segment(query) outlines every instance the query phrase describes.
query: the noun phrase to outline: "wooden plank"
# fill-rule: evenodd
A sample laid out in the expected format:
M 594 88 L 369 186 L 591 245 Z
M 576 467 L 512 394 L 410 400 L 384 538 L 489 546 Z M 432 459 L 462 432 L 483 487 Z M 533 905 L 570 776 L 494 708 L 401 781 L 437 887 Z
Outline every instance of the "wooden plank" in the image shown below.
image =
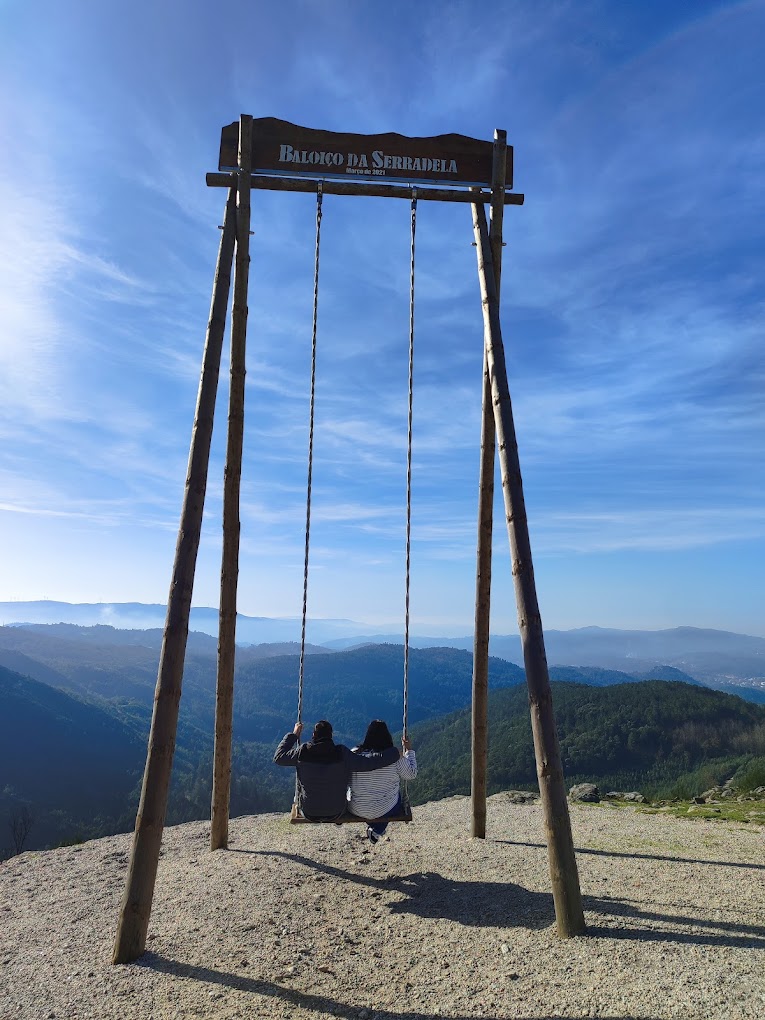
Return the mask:
M 364 819 L 347 812 L 335 820 L 329 822 L 312 820 L 305 817 L 301 814 L 297 805 L 293 803 L 290 818 L 290 824 L 346 824 L 361 823 L 365 824 L 392 823 L 409 823 L 413 821 L 411 809 L 395 816 L 387 816 L 383 818 L 373 819 Z
M 235 239 L 235 194 L 232 190 L 227 203 L 216 268 L 189 458 L 185 488 L 158 672 L 147 758 L 126 883 L 113 953 L 113 963 L 127 963 L 141 955 L 145 947 L 165 818 L 179 708 L 193 585 L 205 498 L 211 440 Z
M 340 181 L 323 179 L 323 190 L 325 194 L 344 195 L 363 195 L 371 197 L 390 197 L 412 200 L 412 186 Z M 441 201 L 468 204 L 479 202 L 487 203 L 492 201 L 492 192 L 426 187 L 417 187 L 417 201 Z M 319 181 L 286 177 L 253 176 L 251 183 L 252 189 L 311 193 L 316 194 Z M 236 182 L 235 175 L 230 173 L 212 172 L 206 174 L 206 184 L 210 187 L 234 187 Z M 504 205 L 523 205 L 525 196 L 521 193 L 505 192 Z
M 488 185 L 492 179 L 493 143 L 458 134 L 448 134 L 426 137 L 408 137 L 396 133 L 362 134 L 327 131 L 303 127 L 277 118 L 265 117 L 253 120 L 252 168 L 255 173 L 285 173 L 319 177 L 352 177 L 379 180 L 400 180 L 426 183 Z M 237 165 L 238 121 L 222 128 L 218 169 L 234 169 Z M 507 187 L 512 187 L 512 179 L 504 181 Z
M 487 362 L 492 385 L 492 397 L 515 594 L 528 688 L 538 778 L 545 825 L 549 864 L 558 931 L 563 938 L 585 933 L 585 927 L 579 881 L 547 665 L 542 624 L 535 587 L 531 549 L 502 337 L 492 255 L 483 205 L 473 205 L 473 219 L 481 292 Z

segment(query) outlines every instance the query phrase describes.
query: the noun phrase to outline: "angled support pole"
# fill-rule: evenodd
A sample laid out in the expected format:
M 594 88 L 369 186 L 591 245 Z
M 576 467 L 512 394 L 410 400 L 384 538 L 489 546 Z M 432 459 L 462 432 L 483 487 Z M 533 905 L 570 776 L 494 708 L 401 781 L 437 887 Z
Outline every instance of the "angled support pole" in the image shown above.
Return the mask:
M 146 763 L 127 878 L 113 954 L 113 963 L 126 963 L 140 957 L 145 947 L 165 818 L 175 742 L 195 569 L 204 507 L 212 432 L 235 239 L 236 196 L 233 188 L 229 194 L 220 242 L 195 415 L 192 433 L 186 481 L 160 658 Z
M 546 659 L 542 623 L 536 594 L 529 534 L 500 323 L 493 259 L 483 204 L 474 204 L 472 208 L 482 302 L 487 363 L 491 383 L 494 417 L 499 453 L 506 520 L 512 560 L 512 569 L 529 696 L 532 727 L 558 933 L 565 938 L 584 933 L 585 927 L 579 882 Z
M 471 835 L 476 838 L 486 838 L 486 821 L 488 732 L 488 671 L 489 649 L 495 453 L 495 430 L 491 394 L 491 387 L 484 344 L 481 452 L 479 491 L 472 699 L 471 821 Z M 490 235 L 497 300 L 499 299 L 502 247 L 502 229 L 504 206 L 507 153 L 506 131 L 496 130 L 494 142 Z
M 245 363 L 248 302 L 251 171 L 252 117 L 244 114 L 240 118 L 237 188 L 236 249 L 231 338 L 230 381 L 227 448 L 224 481 L 223 512 L 223 539 L 220 598 L 213 782 L 211 812 L 211 851 L 227 847 L 230 803 L 235 642 L 240 533 L 240 490 L 243 444 L 245 389 Z

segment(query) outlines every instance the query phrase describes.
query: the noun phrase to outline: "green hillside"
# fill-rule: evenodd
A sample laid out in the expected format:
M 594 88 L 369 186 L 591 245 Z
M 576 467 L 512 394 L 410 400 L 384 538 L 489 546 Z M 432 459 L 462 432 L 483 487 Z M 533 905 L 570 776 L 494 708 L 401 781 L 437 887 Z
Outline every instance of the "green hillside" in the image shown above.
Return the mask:
M 38 847 L 56 838 L 62 830 L 81 831 L 99 830 L 105 823 L 125 825 L 128 819 L 128 804 L 139 780 L 145 744 L 136 730 L 100 707 L 87 703 L 0 666 L 0 818 L 3 826 L 14 804 L 30 804 L 34 818 L 32 840 Z M 0 847 L 8 839 L 4 830 L 0 836 Z
M 307 657 L 305 665 L 303 717 L 309 723 L 325 717 L 332 722 L 339 740 L 350 743 L 360 742 L 370 719 L 384 718 L 393 730 L 400 729 L 403 710 L 403 647 L 399 645 L 371 645 L 343 652 Z M 296 655 L 251 661 L 237 670 L 235 697 L 235 724 L 240 739 L 275 742 L 292 726 L 296 714 L 299 659 Z M 409 719 L 412 724 L 470 704 L 472 681 L 472 655 L 462 650 L 447 648 L 411 649 L 409 673 Z M 489 685 L 494 689 L 525 683 L 525 674 L 517 665 L 492 657 L 489 668 Z
M 568 784 L 590 780 L 612 789 L 656 789 L 703 765 L 765 754 L 765 709 L 727 694 L 677 682 L 647 681 L 604 687 L 555 682 L 552 687 L 564 772 Z M 465 709 L 414 727 L 412 733 L 421 766 L 420 776 L 409 791 L 416 803 L 470 790 L 470 710 Z M 526 689 L 522 688 L 490 692 L 489 701 L 488 787 L 490 793 L 514 787 L 536 788 L 536 772 Z

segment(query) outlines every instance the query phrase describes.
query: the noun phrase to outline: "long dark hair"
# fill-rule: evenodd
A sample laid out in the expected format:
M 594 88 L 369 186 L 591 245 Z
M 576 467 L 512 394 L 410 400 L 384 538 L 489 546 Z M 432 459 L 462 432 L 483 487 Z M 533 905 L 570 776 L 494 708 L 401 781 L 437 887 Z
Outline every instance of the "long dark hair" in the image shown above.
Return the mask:
M 372 720 L 368 727 L 363 741 L 357 750 L 364 751 L 382 751 L 394 747 L 393 739 L 386 723 L 381 720 Z

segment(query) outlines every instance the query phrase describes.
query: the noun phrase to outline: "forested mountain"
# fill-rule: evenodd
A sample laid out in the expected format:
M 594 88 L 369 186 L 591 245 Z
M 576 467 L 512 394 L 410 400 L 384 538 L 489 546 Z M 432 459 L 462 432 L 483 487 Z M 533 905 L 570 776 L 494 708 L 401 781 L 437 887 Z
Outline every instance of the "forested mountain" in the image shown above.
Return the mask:
M 34 819 L 33 840 L 35 845 L 43 845 L 58 838 L 63 826 L 75 833 L 83 829 L 102 828 L 106 825 L 122 828 L 129 827 L 129 806 L 138 781 L 146 743 L 137 729 L 100 707 L 85 703 L 61 691 L 0 667 L 0 817 L 4 830 L 14 804 L 30 805 Z M 0 846 L 10 837 L 5 830 L 0 835 Z
M 393 729 L 400 728 L 403 710 L 403 647 L 395 645 L 374 645 L 307 659 L 305 665 L 304 692 L 304 719 L 329 718 L 340 739 L 346 742 L 359 742 L 371 718 L 385 718 Z M 243 739 L 276 740 L 291 726 L 296 712 L 298 673 L 298 658 L 293 656 L 248 663 L 238 668 L 235 698 L 235 716 Z M 414 723 L 468 704 L 471 698 L 472 656 L 464 651 L 448 648 L 411 649 L 409 667 L 409 721 Z M 489 681 L 491 687 L 506 687 L 525 682 L 525 674 L 518 666 L 493 658 L 490 662 Z
M 0 859 L 10 851 L 9 825 L 16 810 L 27 807 L 33 822 L 26 846 L 28 850 L 133 828 L 146 755 L 151 709 L 132 700 L 89 701 L 0 667 Z M 180 714 L 167 819 L 168 824 L 206 816 L 210 806 L 213 739 L 213 719 L 207 718 L 202 729 L 184 712 Z M 245 813 L 280 809 L 289 800 L 289 778 L 270 764 L 274 748 L 236 740 L 233 747 L 232 813 Z
M 130 703 L 152 708 L 161 640 L 160 632 L 122 632 L 109 627 L 80 628 L 62 625 L 56 626 L 0 628 L 0 664 L 86 699 L 101 699 L 112 705 Z M 402 716 L 403 647 L 391 645 L 377 645 L 341 652 L 307 656 L 304 679 L 306 720 L 329 717 L 345 740 L 359 740 L 371 717 L 385 717 L 394 728 Z M 242 739 L 271 742 L 278 739 L 292 724 L 296 713 L 299 655 L 270 655 L 258 647 L 236 648 L 235 718 L 237 732 Z M 464 650 L 431 648 L 410 650 L 410 720 L 416 721 L 468 704 L 471 696 L 472 655 Z M 211 731 L 215 700 L 216 643 L 205 635 L 196 635 L 201 641 L 189 641 L 183 679 L 182 716 Z M 490 660 L 489 686 L 506 686 L 524 681 L 524 670 L 502 659 Z M 122 633 L 126 634 L 125 644 L 116 643 Z
M 36 820 L 27 846 L 40 847 L 59 840 L 92 836 L 133 826 L 144 762 L 159 650 L 151 634 L 143 645 L 131 634 L 125 646 L 116 645 L 113 634 L 84 637 L 56 627 L 38 634 L 23 628 L 3 628 L 0 638 L 40 655 L 39 661 L 22 651 L 0 647 L 0 660 L 14 664 L 16 672 L 0 667 L 0 792 L 0 849 L 4 846 L 7 816 L 14 805 L 29 805 Z M 274 746 L 293 724 L 296 712 L 298 655 L 259 658 L 245 653 L 238 658 L 235 692 L 232 810 L 235 814 L 287 807 L 293 782 L 291 774 L 270 765 Z M 309 657 L 306 664 L 304 718 L 310 722 L 326 716 L 334 722 L 339 741 L 359 742 L 371 717 L 385 717 L 395 731 L 402 717 L 403 650 L 392 645 Z M 186 658 L 168 822 L 203 817 L 209 811 L 215 698 L 215 655 L 191 651 Z M 466 652 L 449 649 L 414 652 L 411 661 L 410 718 L 415 721 L 464 705 L 470 700 L 471 658 Z M 490 682 L 498 687 L 523 681 L 523 672 L 510 663 L 492 660 Z
M 28 848 L 132 827 L 143 769 L 161 639 L 161 632 L 121 632 L 109 627 L 80 628 L 65 626 L 0 629 L 0 775 L 0 849 L 8 843 L 6 814 L 18 805 L 28 805 L 35 820 Z M 567 779 L 623 778 L 623 785 L 639 786 L 690 768 L 699 760 L 756 752 L 757 708 L 702 688 L 667 681 L 694 679 L 671 667 L 655 667 L 647 674 L 664 678 L 660 683 L 606 668 L 552 666 L 551 678 L 575 682 L 555 685 L 556 708 L 566 759 Z M 291 772 L 270 765 L 275 744 L 295 721 L 299 656 L 268 654 L 280 649 L 237 649 L 234 715 L 233 814 L 288 808 L 293 782 Z M 472 655 L 456 648 L 411 649 L 408 716 L 424 771 L 412 791 L 419 800 L 468 790 L 469 781 L 469 707 L 471 696 Z M 322 716 L 333 721 L 338 739 L 352 745 L 360 739 L 370 718 L 385 718 L 394 731 L 401 727 L 403 648 L 395 645 L 373 645 L 341 652 L 306 657 L 304 719 L 309 726 Z M 215 641 L 204 635 L 191 636 L 186 661 L 168 823 L 206 816 L 209 812 L 216 668 Z M 491 715 L 490 777 L 493 787 L 534 784 L 535 774 L 523 670 L 509 661 L 490 659 Z M 729 719 L 731 703 L 739 707 L 734 728 L 709 721 Z
M 722 763 L 731 772 L 750 755 L 765 755 L 765 709 L 728 694 L 677 682 L 651 681 L 598 688 L 574 683 L 552 683 L 552 690 L 564 771 L 568 784 L 593 780 L 607 788 L 655 791 L 704 764 Z M 421 764 L 420 777 L 410 790 L 413 801 L 420 802 L 470 790 L 471 714 L 469 708 L 423 723 L 412 731 Z M 526 692 L 523 688 L 490 692 L 489 699 L 490 730 L 488 764 L 489 793 L 511 788 L 536 788 L 536 770 Z

